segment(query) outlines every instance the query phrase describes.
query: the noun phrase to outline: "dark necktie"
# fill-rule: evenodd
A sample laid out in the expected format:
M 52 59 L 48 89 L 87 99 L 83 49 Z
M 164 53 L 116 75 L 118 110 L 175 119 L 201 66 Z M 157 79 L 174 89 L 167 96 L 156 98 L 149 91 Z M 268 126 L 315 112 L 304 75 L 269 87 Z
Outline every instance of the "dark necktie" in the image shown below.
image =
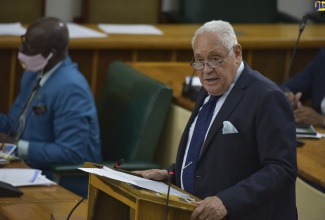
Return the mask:
M 188 151 L 185 165 L 183 169 L 183 175 L 182 177 L 184 189 L 190 193 L 194 193 L 194 174 L 197 163 L 201 148 L 204 142 L 205 136 L 211 121 L 216 104 L 216 103 L 220 96 L 210 96 L 209 101 L 205 104 L 204 104 L 199 113 L 194 130 L 191 141 Z

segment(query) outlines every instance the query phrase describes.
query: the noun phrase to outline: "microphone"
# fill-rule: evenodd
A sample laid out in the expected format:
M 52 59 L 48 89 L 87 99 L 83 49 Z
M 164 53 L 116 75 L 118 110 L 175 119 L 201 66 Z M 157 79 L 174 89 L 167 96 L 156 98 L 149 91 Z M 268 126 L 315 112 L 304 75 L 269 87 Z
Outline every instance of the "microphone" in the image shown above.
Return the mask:
M 120 159 L 114 166 L 113 168 L 116 169 L 118 169 L 124 161 L 124 159 Z
M 172 175 L 174 175 L 174 165 L 173 163 L 171 164 L 170 165 L 168 169 L 168 188 L 165 207 L 164 219 L 166 220 L 167 218 L 168 210 L 169 196 L 170 192 L 171 182 Z
M 287 80 L 289 76 L 289 74 L 292 64 L 295 53 L 299 43 L 300 37 L 306 25 L 306 24 L 308 17 L 307 15 L 304 15 L 300 23 L 299 30 L 299 32 L 297 40 L 294 48 L 293 51 L 289 65 L 287 71 L 286 71 L 284 80 Z
M 300 24 L 300 25 L 299 29 L 300 33 L 304 30 L 308 17 L 307 15 L 304 15 Z

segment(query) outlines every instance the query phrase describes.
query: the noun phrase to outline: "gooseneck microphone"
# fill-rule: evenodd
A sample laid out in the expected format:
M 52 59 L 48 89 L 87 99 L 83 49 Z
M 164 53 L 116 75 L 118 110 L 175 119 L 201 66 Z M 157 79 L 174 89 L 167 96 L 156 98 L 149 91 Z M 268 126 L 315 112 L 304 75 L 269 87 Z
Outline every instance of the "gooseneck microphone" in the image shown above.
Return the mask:
M 169 195 L 170 195 L 171 179 L 174 174 L 174 165 L 173 163 L 171 164 L 170 165 L 168 169 L 168 189 L 166 199 L 165 210 L 164 214 L 164 218 L 165 220 L 167 219 L 168 211 Z
M 39 75 L 34 87 L 33 88 L 31 94 L 27 100 L 17 118 L 14 122 L 12 126 L 10 128 L 6 136 L 2 142 L 0 147 L 0 151 L 1 150 L 7 141 L 13 130 L 16 126 L 18 123 L 20 119 L 26 112 L 32 101 L 40 86 L 39 85 L 41 79 L 41 75 Z M 23 192 L 21 191 L 17 188 L 10 184 L 6 183 L 0 181 L 0 197 L 17 197 L 23 195 Z
M 113 168 L 116 169 L 118 169 L 124 161 L 124 159 L 120 159 L 114 166 Z
M 300 23 L 299 30 L 299 32 L 297 40 L 294 48 L 293 51 L 289 65 L 287 71 L 286 71 L 284 80 L 287 80 L 289 76 L 290 70 L 292 65 L 293 59 L 295 55 L 296 49 L 298 48 L 299 40 L 300 42 L 300 37 L 306 25 L 307 19 L 308 19 L 307 15 L 304 15 Z

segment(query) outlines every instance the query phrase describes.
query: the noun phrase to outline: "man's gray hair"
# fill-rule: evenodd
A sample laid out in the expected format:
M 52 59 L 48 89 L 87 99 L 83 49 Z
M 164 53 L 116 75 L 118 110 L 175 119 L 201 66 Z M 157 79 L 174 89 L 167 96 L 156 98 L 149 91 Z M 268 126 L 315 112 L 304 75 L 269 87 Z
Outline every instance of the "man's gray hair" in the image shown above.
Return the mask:
M 198 29 L 196 31 L 192 39 L 192 48 L 194 48 L 194 43 L 196 39 L 197 36 L 205 32 L 210 32 L 215 33 L 220 35 L 220 39 L 225 47 L 229 49 L 234 45 L 238 43 L 234 30 L 231 24 L 228 22 L 220 20 L 212 20 L 214 21 L 207 22 L 202 26 Z

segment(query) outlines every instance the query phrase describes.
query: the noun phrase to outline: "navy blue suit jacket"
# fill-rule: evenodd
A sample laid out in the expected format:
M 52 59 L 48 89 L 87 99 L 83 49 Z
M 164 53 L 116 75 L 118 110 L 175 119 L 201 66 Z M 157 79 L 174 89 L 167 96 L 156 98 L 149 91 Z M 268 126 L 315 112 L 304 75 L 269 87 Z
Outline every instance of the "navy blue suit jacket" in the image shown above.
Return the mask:
M 318 54 L 313 61 L 309 63 L 305 69 L 300 72 L 295 76 L 284 83 L 281 87 L 286 91 L 292 91 L 293 93 L 302 92 L 301 102 L 312 99 L 312 106 L 317 112 L 321 113 L 320 105 L 325 95 L 325 48 L 321 48 Z
M 202 199 L 209 196 L 218 196 L 224 204 L 228 212 L 227 219 L 238 219 L 242 220 L 251 219 L 262 220 L 266 219 L 287 220 L 297 219 L 295 195 L 295 182 L 297 174 L 296 153 L 296 139 L 294 117 L 290 106 L 284 94 L 276 84 L 252 69 L 245 62 L 245 68 L 217 115 L 209 131 L 196 168 L 194 181 L 195 189 L 195 195 Z M 189 129 L 207 95 L 206 89 L 202 88 L 198 97 L 192 114 L 181 139 L 175 166 L 175 176 L 176 184 L 180 187 L 180 178 L 181 168 L 188 138 Z M 238 133 L 222 134 L 223 121 L 230 121 L 238 131 Z

